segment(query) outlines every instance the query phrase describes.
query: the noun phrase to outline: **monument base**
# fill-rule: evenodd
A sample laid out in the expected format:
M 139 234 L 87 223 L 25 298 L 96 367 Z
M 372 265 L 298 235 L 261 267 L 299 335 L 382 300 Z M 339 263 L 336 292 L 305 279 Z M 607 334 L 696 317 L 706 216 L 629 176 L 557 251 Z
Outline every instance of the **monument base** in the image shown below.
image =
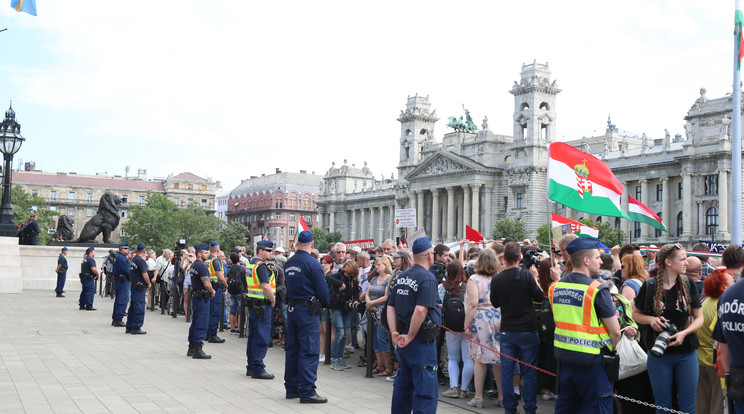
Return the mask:
M 18 237 L 0 237 L 0 293 L 22 293 L 22 285 L 20 255 L 18 241 Z

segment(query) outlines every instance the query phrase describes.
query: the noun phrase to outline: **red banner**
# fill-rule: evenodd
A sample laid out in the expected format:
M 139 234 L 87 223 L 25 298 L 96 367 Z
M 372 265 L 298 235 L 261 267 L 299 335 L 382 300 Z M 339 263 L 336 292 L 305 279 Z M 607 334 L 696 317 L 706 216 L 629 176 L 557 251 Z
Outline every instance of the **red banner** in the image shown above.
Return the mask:
M 362 240 L 348 241 L 344 242 L 345 246 L 346 246 L 347 250 L 353 247 L 359 247 L 363 250 L 373 249 L 375 248 L 374 239 L 364 239 L 366 240 Z

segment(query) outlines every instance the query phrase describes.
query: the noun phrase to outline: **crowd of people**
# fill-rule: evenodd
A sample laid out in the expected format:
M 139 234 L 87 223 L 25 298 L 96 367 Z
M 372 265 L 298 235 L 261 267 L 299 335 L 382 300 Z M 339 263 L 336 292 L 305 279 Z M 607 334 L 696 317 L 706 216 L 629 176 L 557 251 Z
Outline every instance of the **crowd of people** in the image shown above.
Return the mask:
M 450 247 L 420 238 L 409 247 L 388 240 L 374 250 L 366 251 L 337 242 L 321 252 L 314 248 L 311 232 L 302 232 L 292 253 L 265 241 L 258 242 L 255 254 L 239 245 L 226 257 L 217 241 L 173 251 L 166 249 L 158 256 L 140 242 L 132 252 L 126 242 L 106 258 L 101 272 L 96 268 L 95 249 L 89 247 L 82 264 L 79 309 L 92 311 L 96 279 L 107 276 L 106 293 L 114 298 L 112 324 L 134 335 L 146 334 L 143 328 L 147 291 L 151 302 L 169 310 L 172 315 L 190 313 L 187 357 L 210 359 L 203 346 L 225 342 L 217 333 L 221 323 L 234 334 L 241 332 L 241 307 L 246 310 L 246 376 L 262 380 L 275 379 L 263 362 L 268 346 L 286 347 L 285 386 L 288 399 L 299 398 L 302 403 L 325 403 L 314 389 L 318 363 L 325 361 L 325 342 L 330 334 L 332 371 L 350 369 L 350 355 L 359 352 L 358 366 L 371 365 L 373 374 L 394 382 L 392 412 L 435 412 L 439 385 L 449 385 L 442 398 L 469 398 L 469 407 L 503 406 L 507 413 L 516 413 L 522 400 L 524 413 L 535 413 L 538 400 L 556 400 L 556 413 L 641 413 L 673 408 L 687 413 L 724 411 L 724 377 L 728 377 L 728 397 L 737 400 L 736 413 L 744 411 L 741 395 L 744 346 L 744 289 L 739 281 L 744 263 L 744 248 L 730 245 L 718 260 L 705 254 L 705 245 L 695 245 L 690 255 L 680 244 L 647 247 L 629 244 L 604 250 L 596 239 L 566 234 L 553 249 L 542 250 L 534 243 L 509 240 L 477 246 L 464 240 Z M 644 369 L 626 375 L 618 347 L 633 345 L 642 349 Z M 59 258 L 57 295 L 61 297 L 67 263 L 65 247 Z M 365 360 L 363 348 L 371 347 L 372 360 Z M 373 328 L 366 333 L 368 317 Z

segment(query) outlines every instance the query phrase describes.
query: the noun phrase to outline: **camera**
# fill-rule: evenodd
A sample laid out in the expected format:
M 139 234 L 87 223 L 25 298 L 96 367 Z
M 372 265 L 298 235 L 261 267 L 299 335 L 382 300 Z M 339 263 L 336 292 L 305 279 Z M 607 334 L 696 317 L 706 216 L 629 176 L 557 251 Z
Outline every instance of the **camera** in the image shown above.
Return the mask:
M 535 249 L 533 250 L 528 250 L 523 253 L 522 260 L 523 265 L 525 269 L 529 269 L 533 265 L 539 269 L 541 260 L 541 254 L 543 251 L 539 249 Z
M 654 356 L 659 357 L 663 355 L 668 345 L 669 341 L 669 337 L 677 333 L 678 329 L 675 324 L 669 322 L 663 323 L 664 329 L 657 337 L 651 349 L 651 352 Z
M 175 242 L 174 247 L 174 251 L 179 252 L 183 249 L 186 249 L 186 239 L 179 239 Z
M 343 305 L 344 310 L 357 310 L 357 312 L 360 308 L 363 309 L 365 308 L 364 305 L 359 302 L 351 301 L 345 301 Z

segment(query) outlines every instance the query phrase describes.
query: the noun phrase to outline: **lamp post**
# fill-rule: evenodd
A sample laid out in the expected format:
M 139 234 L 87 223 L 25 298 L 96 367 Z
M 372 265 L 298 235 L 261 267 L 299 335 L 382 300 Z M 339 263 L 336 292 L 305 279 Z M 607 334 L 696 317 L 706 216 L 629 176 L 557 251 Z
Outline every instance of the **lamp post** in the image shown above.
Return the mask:
M 0 151 L 3 155 L 5 161 L 3 175 L 3 190 L 2 203 L 0 206 L 0 236 L 15 237 L 17 232 L 11 201 L 11 189 L 12 161 L 13 157 L 19 150 L 22 144 L 25 140 L 20 133 L 20 125 L 15 119 L 15 113 L 12 108 L 12 102 L 9 110 L 6 111 L 4 120 L 0 125 Z

